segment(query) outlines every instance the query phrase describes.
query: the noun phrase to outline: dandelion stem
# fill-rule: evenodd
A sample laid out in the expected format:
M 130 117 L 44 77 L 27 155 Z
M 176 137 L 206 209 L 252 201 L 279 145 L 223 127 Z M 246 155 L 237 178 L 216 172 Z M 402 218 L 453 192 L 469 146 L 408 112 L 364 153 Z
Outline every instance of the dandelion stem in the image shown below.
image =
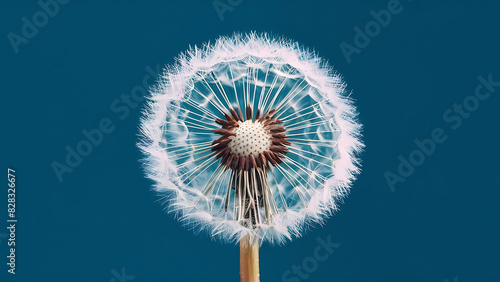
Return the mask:
M 260 282 L 259 265 L 259 244 L 258 239 L 250 240 L 250 236 L 246 235 L 240 242 L 240 282 Z

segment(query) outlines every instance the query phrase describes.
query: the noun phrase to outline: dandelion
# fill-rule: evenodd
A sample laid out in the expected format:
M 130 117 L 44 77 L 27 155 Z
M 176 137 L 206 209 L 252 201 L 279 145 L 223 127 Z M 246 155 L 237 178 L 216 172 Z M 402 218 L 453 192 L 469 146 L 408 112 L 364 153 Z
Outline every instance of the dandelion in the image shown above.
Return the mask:
M 320 223 L 337 208 L 359 170 L 359 164 L 356 155 L 364 147 L 359 138 L 361 126 L 356 120 L 356 113 L 341 78 L 323 60 L 294 42 L 253 34 L 219 38 L 214 44 L 208 44 L 201 48 L 194 47 L 180 56 L 176 65 L 167 69 L 152 93 L 141 123 L 142 138 L 139 146 L 146 156 L 144 162 L 147 176 L 153 180 L 155 190 L 165 197 L 165 203 L 188 227 L 198 231 L 206 231 L 213 237 L 230 242 L 239 241 L 241 248 L 241 281 L 258 281 L 258 247 L 261 242 L 282 243 L 302 235 L 303 229 L 314 223 Z

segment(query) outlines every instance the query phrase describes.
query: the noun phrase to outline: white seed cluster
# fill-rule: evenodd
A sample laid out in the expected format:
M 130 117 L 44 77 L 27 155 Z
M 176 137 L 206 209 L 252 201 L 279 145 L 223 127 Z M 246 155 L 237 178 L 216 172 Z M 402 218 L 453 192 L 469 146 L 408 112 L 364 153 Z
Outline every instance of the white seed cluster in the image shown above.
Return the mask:
M 268 129 L 267 129 L 258 121 L 254 122 L 250 120 L 243 122 L 239 122 L 239 127 L 236 128 L 234 132 L 237 136 L 233 136 L 231 142 L 229 142 L 228 146 L 233 154 L 240 156 L 249 156 L 251 153 L 255 158 L 261 153 L 269 149 L 272 143 L 271 140 L 272 136 Z

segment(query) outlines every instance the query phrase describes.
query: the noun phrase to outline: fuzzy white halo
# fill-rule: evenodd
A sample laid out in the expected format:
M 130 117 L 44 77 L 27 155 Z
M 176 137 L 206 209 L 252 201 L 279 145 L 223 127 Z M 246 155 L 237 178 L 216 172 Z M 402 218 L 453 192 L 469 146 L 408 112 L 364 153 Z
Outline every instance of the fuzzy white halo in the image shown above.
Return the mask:
M 345 93 L 345 86 L 341 79 L 326 62 L 294 42 L 252 33 L 219 38 L 214 44 L 208 44 L 200 48 L 195 47 L 181 54 L 176 65 L 167 69 L 152 92 L 140 125 L 141 137 L 139 145 L 145 156 L 143 161 L 147 177 L 153 180 L 155 190 L 167 199 L 165 203 L 178 217 L 185 224 L 196 231 L 208 231 L 213 238 L 219 238 L 229 242 L 239 241 L 245 235 L 261 241 L 281 243 L 301 235 L 305 227 L 313 223 L 320 223 L 337 209 L 340 201 L 347 195 L 352 182 L 360 170 L 357 155 L 364 146 L 360 138 L 361 125 L 355 120 L 357 115 L 352 102 Z M 246 103 L 268 111 L 272 108 L 278 109 L 291 144 L 282 164 L 271 166 L 265 174 L 269 179 L 268 207 L 258 212 L 265 219 L 250 226 L 238 220 L 237 199 L 229 178 L 230 170 L 225 171 L 210 150 L 210 143 L 218 137 L 210 132 L 217 127 L 213 119 L 223 117 L 222 113 L 232 107 L 244 109 Z

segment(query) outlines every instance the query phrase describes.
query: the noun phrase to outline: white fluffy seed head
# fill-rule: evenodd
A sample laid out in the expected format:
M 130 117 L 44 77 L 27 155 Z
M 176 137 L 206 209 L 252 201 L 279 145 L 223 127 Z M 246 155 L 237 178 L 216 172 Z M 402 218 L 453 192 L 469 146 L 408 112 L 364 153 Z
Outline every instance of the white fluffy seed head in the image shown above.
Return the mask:
M 248 120 L 244 122 L 239 122 L 239 126 L 233 131 L 237 136 L 233 136 L 231 141 L 228 145 L 232 153 L 239 156 L 248 156 L 251 154 L 256 157 L 261 153 L 269 149 L 271 145 L 271 140 L 272 136 L 268 129 L 265 128 L 262 123 L 257 121 L 255 122 Z
M 169 211 L 174 212 L 183 223 L 195 232 L 206 231 L 211 238 L 218 238 L 228 242 L 238 241 L 247 236 L 258 238 L 260 242 L 283 243 L 296 237 L 301 237 L 310 226 L 320 224 L 339 208 L 339 204 L 349 193 L 349 189 L 360 170 L 358 154 L 364 146 L 360 138 L 361 125 L 357 121 L 357 114 L 352 100 L 341 77 L 323 60 L 294 41 L 252 33 L 221 38 L 200 48 L 195 47 L 179 56 L 178 64 L 166 69 L 157 86 L 153 88 L 147 107 L 141 120 L 141 138 L 139 146 L 145 155 L 144 164 L 147 176 L 155 182 L 154 188 L 165 201 Z M 199 148 L 213 141 L 213 134 L 199 134 L 199 128 L 192 126 L 192 122 L 183 121 L 187 117 L 208 124 L 213 124 L 213 115 L 206 115 L 208 111 L 186 104 L 186 98 L 191 97 L 201 105 L 211 105 L 206 96 L 193 94 L 193 82 L 206 83 L 200 73 L 213 75 L 213 84 L 224 83 L 224 87 L 232 85 L 235 93 L 266 93 L 271 88 L 277 103 L 288 98 L 294 82 L 301 87 L 305 81 L 307 88 L 298 92 L 284 116 L 295 115 L 295 125 L 315 118 L 328 121 L 326 125 L 295 128 L 294 134 L 304 134 L 299 138 L 308 139 L 302 145 L 297 141 L 286 156 L 294 163 L 285 164 L 280 169 L 271 165 L 265 173 L 275 179 L 269 188 L 284 194 L 281 199 L 274 197 L 278 207 L 271 220 L 263 222 L 256 228 L 241 225 L 234 210 L 217 204 L 229 194 L 229 204 L 233 205 L 236 189 L 231 189 L 230 174 L 234 171 L 226 170 L 219 178 L 221 189 L 215 188 L 210 196 L 202 192 L 218 167 L 200 156 L 209 157 L 213 154 L 210 150 L 190 150 L 190 158 L 184 158 L 186 150 L 178 150 L 174 148 Z M 257 91 L 246 92 L 246 79 L 254 70 L 257 81 L 249 84 L 257 86 Z M 301 183 L 308 188 L 304 205 L 295 187 Z M 301 170 L 312 170 L 310 177 L 292 169 L 300 166 Z M 229 103 L 238 103 L 236 99 L 244 100 L 244 96 L 230 97 Z M 277 91 L 283 80 L 287 80 L 282 91 Z M 224 93 L 215 92 L 216 97 L 223 99 Z M 192 177 L 184 177 L 190 170 L 195 172 Z M 275 84 L 270 85 L 270 77 L 278 79 Z M 192 109 L 193 111 L 179 111 L 178 108 Z M 291 182 L 284 174 L 292 174 Z M 265 218 L 265 209 L 261 208 L 261 215 Z M 316 179 L 308 184 L 306 179 Z M 311 157 L 299 157 L 303 154 Z M 213 90 L 218 91 L 215 84 Z M 269 71 L 269 77 L 264 73 Z

